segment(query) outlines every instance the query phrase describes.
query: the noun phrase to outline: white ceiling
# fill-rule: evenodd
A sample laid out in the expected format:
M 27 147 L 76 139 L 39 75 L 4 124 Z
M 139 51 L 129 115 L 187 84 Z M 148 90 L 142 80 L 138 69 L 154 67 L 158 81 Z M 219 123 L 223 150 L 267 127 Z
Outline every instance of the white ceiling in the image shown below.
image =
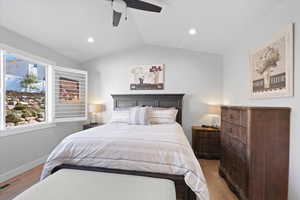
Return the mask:
M 174 0 L 146 0 L 163 6 L 163 12 L 160 14 L 143 12 L 130 9 L 129 14 L 128 21 L 122 20 L 118 28 L 112 28 L 112 12 L 110 3 L 105 0 L 0 0 L 0 25 L 49 47 L 79 62 L 83 62 L 112 52 L 145 44 L 149 44 L 187 49 L 197 51 L 221 54 L 234 40 L 242 31 L 244 27 L 256 21 L 285 0 Z M 188 30 L 193 27 L 197 29 L 198 34 L 194 36 L 188 35 Z M 97 41 L 93 44 L 87 43 L 87 38 L 91 36 Z

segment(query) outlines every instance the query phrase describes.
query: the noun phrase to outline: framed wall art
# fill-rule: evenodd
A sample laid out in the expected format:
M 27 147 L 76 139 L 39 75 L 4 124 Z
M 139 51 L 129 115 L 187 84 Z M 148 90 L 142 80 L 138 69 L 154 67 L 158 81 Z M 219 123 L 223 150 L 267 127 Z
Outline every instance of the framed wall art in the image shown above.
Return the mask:
M 267 98 L 284 97 L 288 97 L 293 96 L 294 78 L 294 24 L 289 24 L 284 31 L 278 34 L 273 40 L 262 47 L 257 49 L 250 54 L 250 82 L 251 98 Z
M 130 90 L 163 90 L 164 88 L 164 77 L 165 67 L 162 63 L 158 65 L 151 65 L 135 66 L 130 69 Z

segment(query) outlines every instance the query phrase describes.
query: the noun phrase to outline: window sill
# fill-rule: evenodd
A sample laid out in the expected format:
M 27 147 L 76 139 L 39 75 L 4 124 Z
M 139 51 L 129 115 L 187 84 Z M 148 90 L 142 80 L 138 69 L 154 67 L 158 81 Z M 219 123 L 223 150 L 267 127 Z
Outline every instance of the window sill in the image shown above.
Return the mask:
M 1 130 L 0 133 L 0 138 L 3 137 L 19 134 L 26 133 L 42 129 L 46 129 L 49 128 L 54 127 L 57 125 L 54 123 L 45 123 L 41 124 L 30 125 L 19 127 L 9 128 L 5 130 Z

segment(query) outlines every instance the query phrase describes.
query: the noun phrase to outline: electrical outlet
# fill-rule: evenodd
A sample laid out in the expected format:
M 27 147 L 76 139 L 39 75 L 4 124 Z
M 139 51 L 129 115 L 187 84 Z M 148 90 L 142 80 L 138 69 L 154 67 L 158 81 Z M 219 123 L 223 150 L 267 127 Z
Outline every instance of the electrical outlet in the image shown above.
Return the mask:
M 6 184 L 2 186 L 0 186 L 0 191 L 5 189 L 6 188 L 10 186 L 10 184 Z

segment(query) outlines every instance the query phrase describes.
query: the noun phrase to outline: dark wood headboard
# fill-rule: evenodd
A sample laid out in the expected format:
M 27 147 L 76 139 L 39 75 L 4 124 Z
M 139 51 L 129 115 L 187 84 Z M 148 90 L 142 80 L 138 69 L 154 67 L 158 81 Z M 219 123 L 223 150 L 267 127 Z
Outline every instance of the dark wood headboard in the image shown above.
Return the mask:
M 178 110 L 177 118 L 176 121 L 180 124 L 182 124 L 182 112 L 183 98 L 184 94 L 113 94 L 111 95 L 114 101 L 114 110 L 120 108 L 125 108 L 137 106 L 143 106 L 162 107 L 176 107 Z

